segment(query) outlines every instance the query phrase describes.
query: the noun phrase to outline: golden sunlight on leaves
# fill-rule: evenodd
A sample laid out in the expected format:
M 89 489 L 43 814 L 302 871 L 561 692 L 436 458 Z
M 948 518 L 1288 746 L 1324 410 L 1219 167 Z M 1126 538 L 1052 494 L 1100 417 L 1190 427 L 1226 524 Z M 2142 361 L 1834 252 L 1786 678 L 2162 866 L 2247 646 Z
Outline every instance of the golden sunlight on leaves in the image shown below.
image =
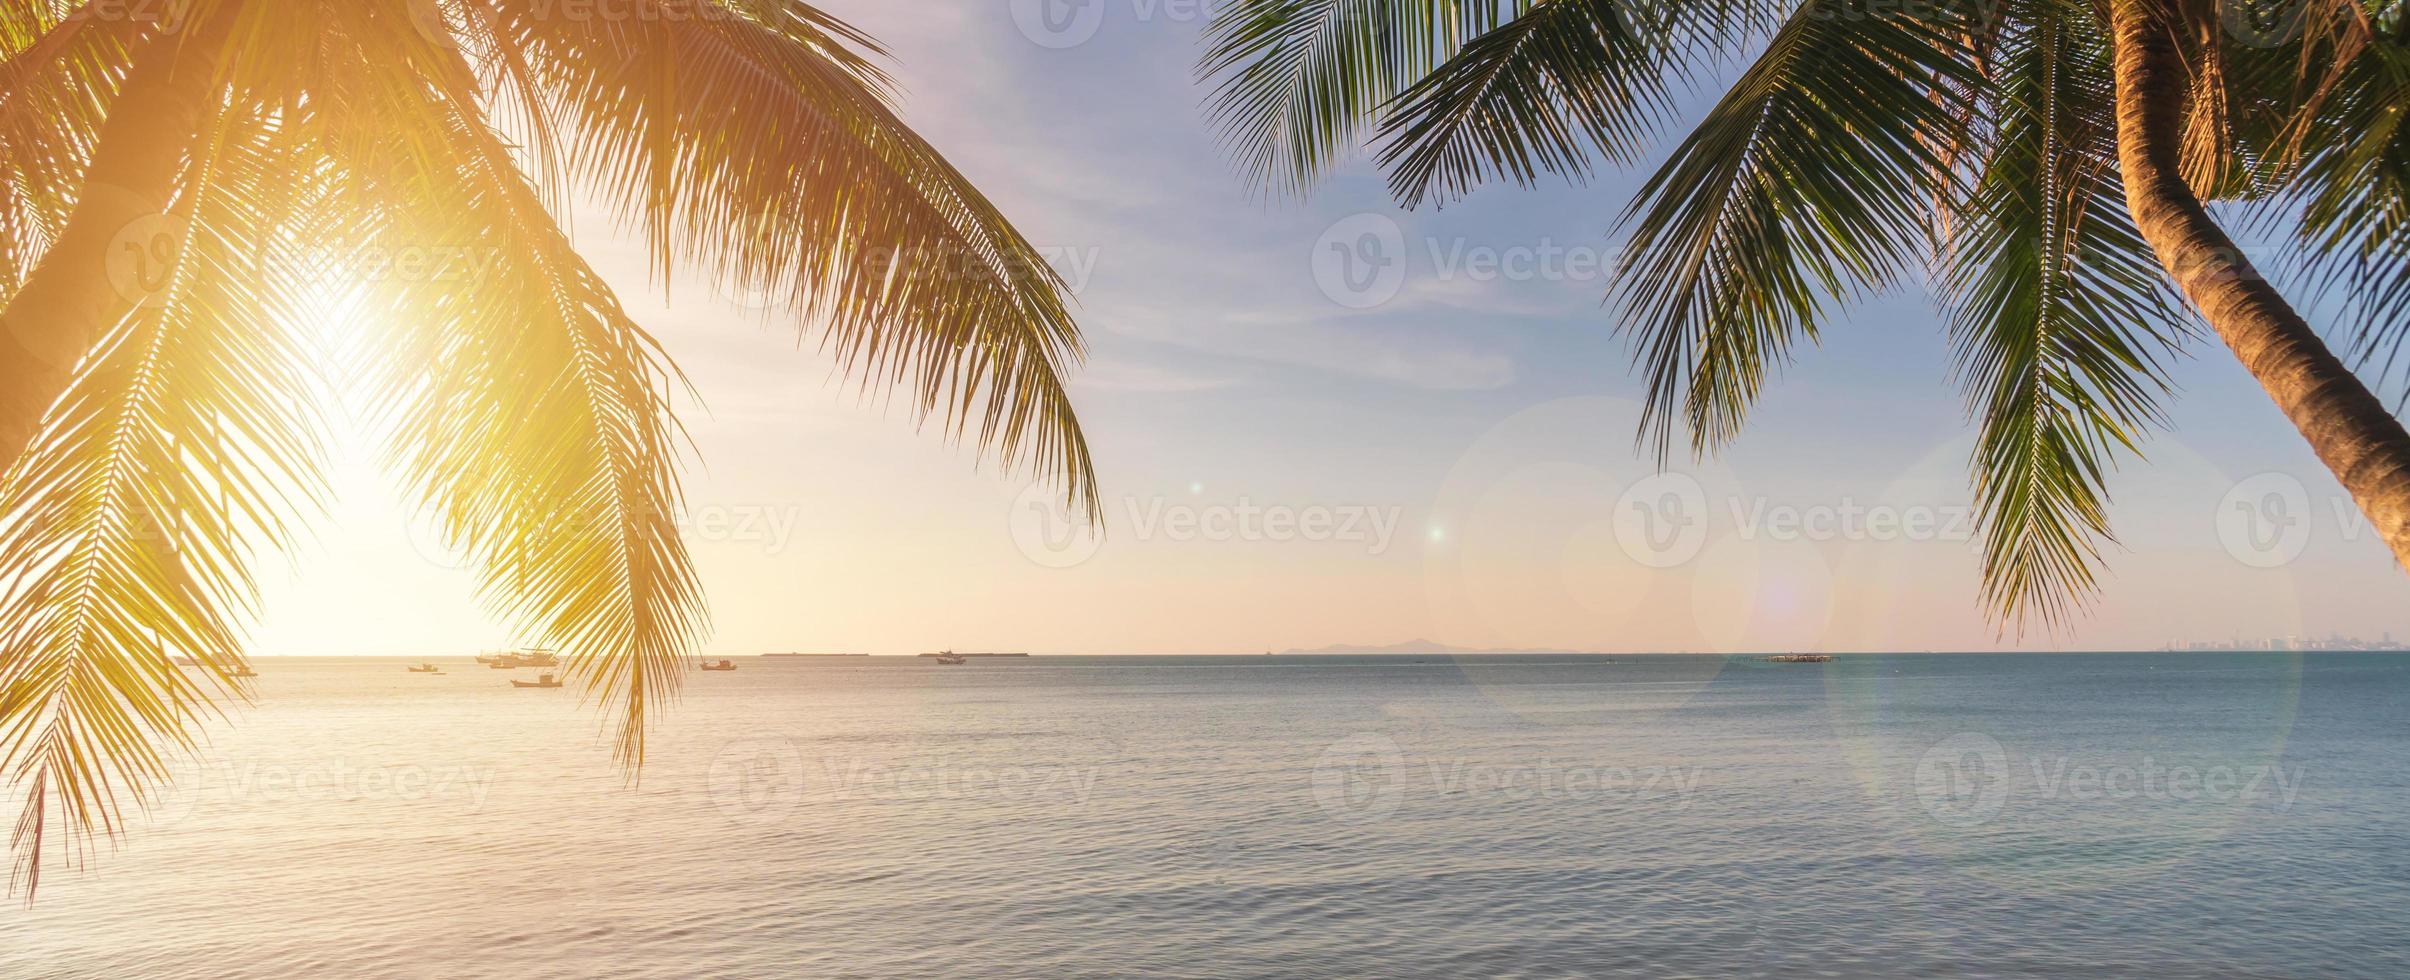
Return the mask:
M 167 777 L 171 755 L 195 747 L 199 724 L 244 693 L 244 627 L 256 604 L 254 561 L 289 546 L 296 524 L 323 503 L 321 419 L 334 389 L 363 398 L 385 431 L 386 462 L 477 568 L 485 602 L 529 635 L 566 652 L 568 670 L 617 720 L 617 755 L 632 772 L 644 760 L 647 722 L 669 697 L 707 624 L 698 582 L 678 530 L 680 431 L 670 404 L 683 378 L 558 225 L 566 200 L 592 193 L 643 234 L 658 270 L 680 266 L 785 292 L 863 386 L 907 385 L 920 412 L 1095 503 L 1089 455 L 1062 384 L 1081 347 L 1057 278 L 995 208 L 894 115 L 872 41 L 804 3 L 630 0 L 628 18 L 576 16 L 525 0 L 196 0 L 168 18 L 108 16 L 24 0 L 0 0 L 1 287 L 7 298 L 0 412 L 0 765 L 21 801 L 13 882 L 32 893 L 49 850 L 77 857 Z

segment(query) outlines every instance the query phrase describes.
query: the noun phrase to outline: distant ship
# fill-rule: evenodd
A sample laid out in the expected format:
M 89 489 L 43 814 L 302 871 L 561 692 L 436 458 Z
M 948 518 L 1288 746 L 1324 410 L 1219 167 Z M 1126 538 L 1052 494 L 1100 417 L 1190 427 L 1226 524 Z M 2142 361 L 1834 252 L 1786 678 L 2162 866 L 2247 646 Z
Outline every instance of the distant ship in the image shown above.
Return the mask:
M 733 671 L 737 669 L 736 665 L 730 660 L 723 659 L 716 661 L 704 661 L 699 668 L 704 671 Z
M 559 666 L 558 656 L 550 650 L 532 648 L 524 650 L 494 654 L 480 654 L 474 658 L 476 662 L 494 669 L 513 669 L 521 667 L 551 668 Z
M 510 682 L 514 688 L 558 688 L 563 686 L 550 671 L 540 675 L 539 680 L 533 682 L 514 679 Z
M 937 664 L 944 665 L 960 665 L 968 662 L 965 656 L 956 654 L 950 651 L 946 651 L 934 654 L 921 654 L 925 657 L 934 657 Z
M 941 658 L 951 657 L 960 658 L 1025 658 L 1031 655 L 1025 652 L 976 652 L 956 653 L 950 650 L 936 653 L 921 653 L 920 657 Z
M 1827 663 L 1833 660 L 1833 656 L 1820 654 L 1787 654 L 1762 658 L 1764 662 L 1775 663 Z

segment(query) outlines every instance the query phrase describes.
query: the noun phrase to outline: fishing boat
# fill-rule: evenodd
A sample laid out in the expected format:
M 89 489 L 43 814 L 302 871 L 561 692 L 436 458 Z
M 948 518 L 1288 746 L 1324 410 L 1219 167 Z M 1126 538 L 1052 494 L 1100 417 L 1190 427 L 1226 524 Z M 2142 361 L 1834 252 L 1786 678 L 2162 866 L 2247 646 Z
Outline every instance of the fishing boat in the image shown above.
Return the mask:
M 419 665 L 407 667 L 406 670 L 413 673 L 434 674 L 441 673 L 441 669 L 436 665 L 432 663 L 423 663 Z
M 941 652 L 935 655 L 934 662 L 941 665 L 961 665 L 967 663 L 967 658 L 949 650 Z
M 717 661 L 707 661 L 701 664 L 700 669 L 706 671 L 733 671 L 738 669 L 731 660 L 722 659 Z
M 547 672 L 540 675 L 537 681 L 526 681 L 514 679 L 510 682 L 514 688 L 558 688 L 563 686 L 553 673 Z
M 226 676 L 238 678 L 251 678 L 259 676 L 255 669 L 246 664 L 241 664 L 233 667 L 226 672 Z

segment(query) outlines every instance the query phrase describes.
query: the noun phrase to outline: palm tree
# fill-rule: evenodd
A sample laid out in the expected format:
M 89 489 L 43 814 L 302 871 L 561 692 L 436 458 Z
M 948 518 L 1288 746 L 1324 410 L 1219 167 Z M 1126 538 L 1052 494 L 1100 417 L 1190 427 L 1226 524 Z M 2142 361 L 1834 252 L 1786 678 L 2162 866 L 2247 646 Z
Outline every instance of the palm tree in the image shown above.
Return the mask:
M 1674 93 L 1752 50 L 1755 55 L 1623 212 L 1631 234 L 1616 293 L 1648 387 L 1643 434 L 1663 459 L 1681 422 L 1693 454 L 1713 454 L 1733 439 L 1771 374 L 1856 298 L 1893 286 L 1922 266 L 1936 271 L 1970 408 L 1981 424 L 1972 471 L 1984 529 L 1984 596 L 2004 629 L 2036 617 L 2055 628 L 2092 593 L 2108 525 L 2105 474 L 2161 417 L 2165 362 L 2195 329 L 2180 289 L 2292 420 L 2406 567 L 2410 567 L 2410 435 L 2240 252 L 2200 202 L 2245 199 L 2273 214 L 2293 208 L 2305 282 L 2345 287 L 2359 307 L 2356 356 L 2394 366 L 2410 310 L 2410 43 L 2401 3 L 2315 0 L 1935 0 L 1916 3 L 1778 0 L 1237 0 L 1216 18 L 1199 72 L 1218 81 L 1212 107 L 1242 164 L 1271 191 L 1299 192 L 1370 135 L 1401 204 L 1444 203 L 1489 180 L 1586 179 L 1599 163 L 1635 164 L 1674 113 Z
M 1061 282 L 999 212 L 896 116 L 876 43 L 809 5 L 785 0 L 638 0 L 590 5 L 524 0 L 205 0 L 157 4 L 0 0 L 0 319 L 0 467 L 0 763 L 25 804 L 15 830 L 16 884 L 37 887 L 47 838 L 73 858 L 143 801 L 237 685 L 254 558 L 281 545 L 322 492 L 316 404 L 333 384 L 364 391 L 390 429 L 389 463 L 478 566 L 488 602 L 570 656 L 568 671 L 618 717 L 617 757 L 641 764 L 648 712 L 674 693 L 705 619 L 697 581 L 678 533 L 676 368 L 577 252 L 558 219 L 583 198 L 643 235 L 656 276 L 680 267 L 782 298 L 864 386 L 901 385 L 925 419 L 1062 485 L 1075 504 L 1095 505 L 1090 458 L 1062 381 L 1082 349 Z M 330 366 L 299 325 L 339 314 L 365 339 Z M 178 671 L 162 647 L 197 657 L 207 671 Z

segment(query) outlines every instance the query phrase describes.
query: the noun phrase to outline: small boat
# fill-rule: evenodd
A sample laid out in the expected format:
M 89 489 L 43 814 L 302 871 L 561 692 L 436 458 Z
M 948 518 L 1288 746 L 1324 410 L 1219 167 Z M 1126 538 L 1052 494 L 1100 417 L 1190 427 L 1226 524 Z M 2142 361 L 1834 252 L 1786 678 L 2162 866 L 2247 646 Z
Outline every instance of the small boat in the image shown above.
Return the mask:
M 492 662 L 487 664 L 489 669 L 502 670 L 506 670 L 515 669 L 521 665 L 514 661 L 503 661 L 501 662 Z
M 412 673 L 435 674 L 441 673 L 441 669 L 436 665 L 432 663 L 422 663 L 421 665 L 413 666 L 406 668 L 407 671 Z
M 510 682 L 514 688 L 558 688 L 563 686 L 553 673 L 547 672 L 539 676 L 539 680 L 533 682 L 514 679 Z
M 199 667 L 203 666 L 199 661 L 194 658 L 187 656 L 174 656 L 172 660 L 173 665 L 180 667 Z
M 738 668 L 729 660 L 724 659 L 716 661 L 707 661 L 701 664 L 700 669 L 706 671 L 733 671 Z
M 253 678 L 259 676 L 255 670 L 246 664 L 235 666 L 226 672 L 226 676 L 238 678 Z
M 967 658 L 961 655 L 956 654 L 949 650 L 935 655 L 934 662 L 941 665 L 961 665 L 967 663 Z

